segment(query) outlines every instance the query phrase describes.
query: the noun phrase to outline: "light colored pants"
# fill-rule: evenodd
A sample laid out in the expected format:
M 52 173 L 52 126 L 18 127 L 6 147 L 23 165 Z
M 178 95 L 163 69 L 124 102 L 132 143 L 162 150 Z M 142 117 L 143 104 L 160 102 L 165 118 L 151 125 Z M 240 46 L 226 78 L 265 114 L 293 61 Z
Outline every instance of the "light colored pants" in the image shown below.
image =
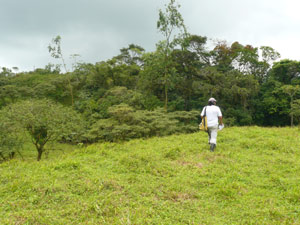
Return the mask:
M 210 144 L 217 144 L 217 139 L 218 125 L 212 127 L 208 127 L 209 143 Z

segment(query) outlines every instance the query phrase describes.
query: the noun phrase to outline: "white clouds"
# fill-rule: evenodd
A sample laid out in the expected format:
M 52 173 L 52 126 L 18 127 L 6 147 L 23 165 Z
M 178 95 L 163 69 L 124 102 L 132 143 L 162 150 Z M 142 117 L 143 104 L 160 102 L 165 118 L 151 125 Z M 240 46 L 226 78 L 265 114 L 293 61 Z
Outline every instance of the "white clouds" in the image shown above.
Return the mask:
M 300 15 L 298 11 L 300 3 L 295 0 L 263 0 L 259 1 L 253 0 L 229 0 L 225 1 L 221 0 L 212 0 L 210 1 L 197 1 L 192 9 L 189 4 L 183 4 L 184 16 L 186 22 L 190 29 L 190 32 L 214 38 L 223 39 L 229 42 L 238 41 L 243 44 L 249 44 L 258 47 L 265 45 L 270 46 L 281 53 L 282 58 L 288 58 L 300 60 L 300 47 L 296 46 L 300 36 L 300 31 L 297 29 L 300 25 Z

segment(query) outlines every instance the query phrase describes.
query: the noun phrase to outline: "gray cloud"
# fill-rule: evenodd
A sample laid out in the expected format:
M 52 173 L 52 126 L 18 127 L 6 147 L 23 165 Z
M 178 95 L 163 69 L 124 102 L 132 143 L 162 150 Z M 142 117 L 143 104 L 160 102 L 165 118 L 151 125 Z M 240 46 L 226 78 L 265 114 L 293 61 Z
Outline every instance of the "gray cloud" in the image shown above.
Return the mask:
M 155 28 L 158 17 L 158 9 L 163 8 L 168 0 L 81 0 L 0 0 L 0 25 L 1 29 L 0 42 L 0 66 L 17 66 L 22 70 L 31 70 L 37 67 L 43 67 L 49 62 L 60 63 L 51 58 L 47 50 L 47 46 L 56 35 L 60 35 L 62 39 L 62 48 L 66 59 L 71 54 L 80 54 L 82 61 L 93 63 L 99 61 L 108 59 L 118 54 L 120 49 L 131 43 L 140 45 L 148 51 L 154 50 L 157 42 L 161 37 Z M 244 44 L 251 44 L 255 46 L 268 45 L 274 48 L 287 58 L 299 59 L 297 45 L 300 34 L 297 30 L 300 24 L 300 18 L 296 10 L 299 3 L 295 0 L 243 0 L 212 0 L 208 1 L 200 0 L 180 0 L 181 7 L 180 9 L 189 32 L 211 38 L 223 39 L 230 42 L 238 41 Z
M 54 61 L 49 56 L 47 50 L 47 46 L 56 35 L 62 36 L 62 45 L 65 55 L 76 53 L 80 54 L 85 61 L 90 62 L 104 60 L 118 54 L 120 48 L 124 47 L 131 43 L 136 43 L 147 49 L 153 48 L 158 38 L 156 31 L 156 22 L 158 15 L 158 9 L 162 7 L 162 2 L 158 0 L 152 1 L 144 1 L 136 0 L 124 1 L 112 0 L 108 1 L 100 0 L 54 0 L 50 1 L 30 0 L 23 1 L 9 0 L 1 0 L 0 17 L 0 26 L 2 30 L 0 38 L 0 66 L 19 66 L 30 71 L 34 67 L 42 67 L 50 61 Z

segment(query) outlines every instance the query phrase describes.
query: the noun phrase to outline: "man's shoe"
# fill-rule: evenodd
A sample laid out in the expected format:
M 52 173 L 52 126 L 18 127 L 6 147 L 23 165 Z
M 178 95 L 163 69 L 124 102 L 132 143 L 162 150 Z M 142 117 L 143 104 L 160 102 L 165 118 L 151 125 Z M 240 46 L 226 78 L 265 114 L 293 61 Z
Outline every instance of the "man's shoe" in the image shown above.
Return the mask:
M 213 152 L 214 152 L 214 150 L 216 146 L 216 144 L 210 144 L 210 151 Z

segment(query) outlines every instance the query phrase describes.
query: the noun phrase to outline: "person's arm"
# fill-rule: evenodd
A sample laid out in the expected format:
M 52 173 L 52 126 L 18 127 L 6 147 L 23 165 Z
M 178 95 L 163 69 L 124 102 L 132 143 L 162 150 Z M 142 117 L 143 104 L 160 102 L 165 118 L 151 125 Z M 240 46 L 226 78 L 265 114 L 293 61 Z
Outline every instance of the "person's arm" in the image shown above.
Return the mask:
M 201 117 L 201 119 L 203 119 L 204 113 L 205 108 L 204 107 L 200 115 Z
M 219 112 L 218 113 L 218 117 L 219 125 L 223 125 L 223 119 L 221 111 L 219 107 L 218 108 Z

